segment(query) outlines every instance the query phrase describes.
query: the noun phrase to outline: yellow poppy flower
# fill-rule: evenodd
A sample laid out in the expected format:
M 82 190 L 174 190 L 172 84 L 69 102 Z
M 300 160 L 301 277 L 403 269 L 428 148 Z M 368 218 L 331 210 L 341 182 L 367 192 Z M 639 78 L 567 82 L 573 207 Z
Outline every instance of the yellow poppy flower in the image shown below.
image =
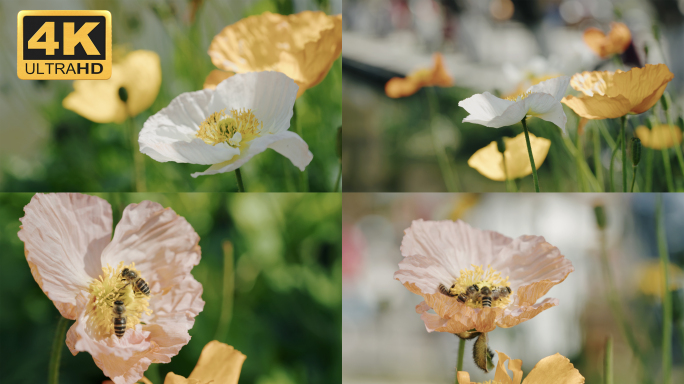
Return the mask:
M 523 375 L 522 368 L 522 360 L 518 359 L 512 359 L 504 353 L 497 351 L 499 358 L 496 369 L 494 381 L 489 383 L 504 384 L 579 384 L 585 383 L 585 379 L 567 358 L 557 353 L 554 355 L 544 358 L 537 363 L 524 380 L 522 380 Z M 457 374 L 458 384 L 478 384 L 470 381 L 470 377 L 468 373 L 460 370 Z M 504 365 L 509 360 L 508 368 L 513 374 L 513 378 L 510 377 Z
M 682 141 L 682 131 L 678 126 L 674 125 L 672 126 L 673 130 L 670 130 L 670 126 L 666 124 L 658 125 L 650 129 L 643 125 L 636 128 L 635 132 L 636 136 L 640 139 L 643 146 L 654 149 L 661 149 L 670 148 L 681 143 Z
M 161 71 L 160 58 L 155 52 L 144 50 L 137 50 L 128 54 L 120 62 L 112 64 L 112 74 L 109 80 L 77 80 L 73 82 L 74 90 L 63 101 L 64 108 L 71 110 L 92 121 L 99 123 L 123 123 L 129 116 L 133 117 L 150 107 L 158 95 L 161 83 Z M 120 88 L 124 89 L 127 96 L 127 102 L 122 101 Z
M 646 295 L 662 297 L 663 278 L 662 267 L 658 261 L 648 263 L 648 264 L 639 269 L 640 274 L 639 283 L 639 290 Z M 684 273 L 677 265 L 671 264 L 669 266 L 669 288 L 671 291 L 675 291 L 683 287 L 684 281 Z
M 585 72 L 573 75 L 569 84 L 575 89 L 584 93 L 578 97 L 569 95 L 561 101 L 582 117 L 589 119 L 600 119 L 621 117 L 629 113 L 640 114 L 650 109 L 661 97 L 667 85 L 674 77 L 665 64 L 647 65 L 643 68 L 634 68 L 626 72 L 619 70 L 615 72 Z
M 387 97 L 396 98 L 406 97 L 414 94 L 423 87 L 434 86 L 449 87 L 453 85 L 453 79 L 445 69 L 441 53 L 435 53 L 433 56 L 434 65 L 432 69 L 423 68 L 412 72 L 404 78 L 398 77 L 392 78 L 386 83 L 385 90 Z
M 301 96 L 305 90 L 318 84 L 324 79 L 334 62 L 341 55 L 342 45 L 342 15 L 329 16 L 322 12 L 306 11 L 291 15 L 283 15 L 266 12 L 261 15 L 248 17 L 226 27 L 212 39 L 208 52 L 214 65 L 223 70 L 238 73 L 269 71 L 281 72 L 293 79 L 299 87 L 297 97 Z
M 215 89 L 218 84 L 224 80 L 236 74 L 234 73 L 220 70 L 212 70 L 207 77 L 203 85 L 203 89 Z
M 622 54 L 629 46 L 632 39 L 631 32 L 625 24 L 621 23 L 611 23 L 611 29 L 607 35 L 599 29 L 592 27 L 586 29 L 583 35 L 584 42 L 602 59 L 614 54 Z
M 515 179 L 524 177 L 531 174 L 532 170 L 527 149 L 524 133 L 522 133 L 513 138 L 503 138 L 506 147 L 504 154 L 506 161 L 506 170 L 508 175 L 508 179 Z M 484 176 L 492 180 L 499 181 L 506 181 L 506 175 L 503 162 L 503 157 L 497 147 L 497 142 L 493 140 L 490 144 L 474 153 L 468 161 L 468 165 L 476 170 Z M 537 170 L 542 165 L 548 153 L 551 144 L 550 140 L 536 136 L 530 133 L 530 142 Z

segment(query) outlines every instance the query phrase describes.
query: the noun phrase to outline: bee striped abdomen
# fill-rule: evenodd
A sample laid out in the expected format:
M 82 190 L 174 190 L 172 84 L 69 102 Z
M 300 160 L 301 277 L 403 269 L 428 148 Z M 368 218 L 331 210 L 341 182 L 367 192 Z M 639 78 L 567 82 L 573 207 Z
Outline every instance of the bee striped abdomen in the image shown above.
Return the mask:
M 114 321 L 114 331 L 116 336 L 120 338 L 124 336 L 126 328 L 126 317 L 122 317 L 120 318 L 115 318 Z
M 148 296 L 150 295 L 150 289 L 146 281 L 141 278 L 138 278 L 136 282 L 135 280 L 135 285 L 138 290 L 144 294 Z
M 491 308 L 492 297 L 486 296 L 482 298 L 482 308 L 487 307 Z
M 439 292 L 445 295 L 450 297 L 454 297 L 455 295 L 451 293 L 452 292 L 448 289 L 442 284 L 440 284 L 438 288 Z

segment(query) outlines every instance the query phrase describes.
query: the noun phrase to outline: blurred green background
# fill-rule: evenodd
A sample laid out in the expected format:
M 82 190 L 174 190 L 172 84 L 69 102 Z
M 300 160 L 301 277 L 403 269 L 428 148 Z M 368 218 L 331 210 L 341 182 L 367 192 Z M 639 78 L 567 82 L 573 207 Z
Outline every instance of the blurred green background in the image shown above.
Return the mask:
M 16 16 L 19 10 L 38 9 L 106 9 L 112 13 L 114 47 L 121 46 L 131 51 L 139 49 L 152 50 L 161 56 L 162 82 L 160 92 L 152 106 L 133 119 L 138 132 L 147 118 L 169 104 L 172 99 L 182 93 L 202 89 L 205 78 L 214 67 L 207 53 L 212 38 L 226 26 L 246 17 L 267 11 L 288 14 L 310 9 L 340 14 L 341 2 L 325 0 L 230 0 L 106 1 L 102 0 L 22 1 L 0 0 L 1 39 L 0 46 L 0 115 L 4 123 L 0 127 L 0 192 L 51 191 L 133 191 L 133 158 L 126 124 L 96 124 L 62 107 L 62 99 L 73 90 L 72 81 L 20 81 L 16 75 Z M 306 171 L 308 181 L 302 181 L 301 172 L 286 158 L 270 150 L 255 157 L 241 168 L 246 190 L 251 192 L 268 191 L 333 191 L 340 169 L 337 147 L 337 132 L 342 120 L 341 102 L 342 82 L 341 59 L 338 59 L 322 82 L 309 90 L 296 101 L 296 110 L 303 137 L 314 156 Z M 193 179 L 189 174 L 205 170 L 208 166 L 191 164 L 159 163 L 144 155 L 148 191 L 193 191 L 216 192 L 237 190 L 234 172 Z
M 240 384 L 337 383 L 341 377 L 341 194 L 160 194 L 148 193 L 114 194 L 97 194 L 112 204 L 114 225 L 120 220 L 123 209 L 129 204 L 147 200 L 156 201 L 187 219 L 201 238 L 202 260 L 191 273 L 204 287 L 202 298 L 207 303 L 190 331 L 192 339 L 169 364 L 153 364 L 146 376 L 157 384 L 171 371 L 187 377 L 194 367 L 205 344 L 215 339 L 233 346 L 247 356 L 240 379 Z M 0 367 L 3 384 L 46 382 L 50 349 L 60 314 L 34 280 L 24 256 L 23 244 L 17 236 L 24 207 L 34 194 L 4 193 L 0 195 L 0 249 L 4 250 L 0 263 L 0 341 L 3 351 Z M 100 383 L 106 378 L 95 364 L 90 354 L 83 352 L 74 357 L 63 342 L 60 383 Z M 230 241 L 234 249 L 233 262 L 224 263 L 223 243 Z M 229 287 L 231 276 L 235 279 L 231 310 L 230 298 L 224 305 L 224 283 Z M 222 307 L 226 313 L 220 323 Z

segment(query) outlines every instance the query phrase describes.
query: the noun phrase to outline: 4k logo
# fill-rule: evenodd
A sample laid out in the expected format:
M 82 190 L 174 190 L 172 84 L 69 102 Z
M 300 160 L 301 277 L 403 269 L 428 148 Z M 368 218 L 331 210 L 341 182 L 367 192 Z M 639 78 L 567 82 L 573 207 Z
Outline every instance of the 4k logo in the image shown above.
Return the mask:
M 111 17 L 110 11 L 20 11 L 18 15 L 17 70 L 19 79 L 31 80 L 106 79 L 111 78 L 112 48 Z

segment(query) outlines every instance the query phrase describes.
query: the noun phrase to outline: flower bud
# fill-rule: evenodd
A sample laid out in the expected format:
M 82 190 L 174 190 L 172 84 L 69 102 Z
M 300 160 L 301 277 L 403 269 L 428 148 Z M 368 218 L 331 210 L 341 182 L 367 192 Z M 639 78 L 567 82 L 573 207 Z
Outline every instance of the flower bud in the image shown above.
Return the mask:
M 638 164 L 640 160 L 641 156 L 641 151 L 642 147 L 640 138 L 634 137 L 632 139 L 632 163 L 635 168 Z
M 126 88 L 122 87 L 121 86 L 118 90 L 118 95 L 121 101 L 122 101 L 125 103 L 127 102 L 128 98 L 128 94 Z
M 598 204 L 594 206 L 594 211 L 596 219 L 597 225 L 600 229 L 605 229 L 607 225 L 607 221 L 604 208 L 602 204 Z
M 663 109 L 667 112 L 672 103 L 671 98 L 667 92 L 664 92 L 660 100 L 662 104 Z
M 503 154 L 504 153 L 506 149 L 506 145 L 503 137 L 496 140 L 497 144 L 497 148 L 499 152 Z

